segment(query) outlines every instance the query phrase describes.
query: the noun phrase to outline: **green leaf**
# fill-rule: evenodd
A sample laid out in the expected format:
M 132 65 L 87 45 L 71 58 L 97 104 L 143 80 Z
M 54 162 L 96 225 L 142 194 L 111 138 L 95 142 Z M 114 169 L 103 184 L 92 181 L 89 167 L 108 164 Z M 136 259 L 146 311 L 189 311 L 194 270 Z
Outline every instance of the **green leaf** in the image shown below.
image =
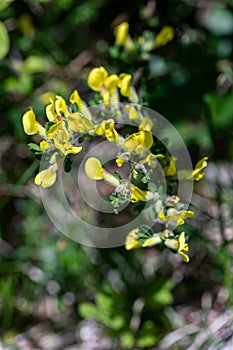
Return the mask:
M 121 183 L 122 177 L 119 172 L 114 172 L 114 177 L 117 178 Z
M 99 311 L 98 310 L 96 306 L 92 304 L 88 303 L 81 303 L 79 306 L 79 314 L 84 318 L 98 318 Z
M 2 0 L 0 3 L 0 12 L 9 6 L 14 0 Z
M 29 146 L 29 150 L 33 152 L 42 152 L 42 151 L 39 145 L 38 145 L 34 143 L 29 143 L 28 146 Z
M 99 293 L 98 293 L 96 297 L 96 299 L 97 307 L 102 311 L 107 312 L 112 310 L 113 302 L 112 298 L 111 297 L 106 295 L 107 294 Z
M 8 54 L 10 46 L 10 41 L 9 37 L 8 32 L 3 22 L 0 22 L 0 55 L 0 60 L 1 60 Z

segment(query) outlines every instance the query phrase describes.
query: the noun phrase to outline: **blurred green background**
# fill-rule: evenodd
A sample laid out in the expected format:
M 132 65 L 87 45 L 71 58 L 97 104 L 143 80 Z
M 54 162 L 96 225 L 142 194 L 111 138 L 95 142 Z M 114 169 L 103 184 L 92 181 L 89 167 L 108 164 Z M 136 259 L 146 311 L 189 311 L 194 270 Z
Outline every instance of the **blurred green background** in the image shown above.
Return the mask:
M 44 349 L 49 350 L 102 349 L 232 349 L 233 315 L 233 205 L 233 92 L 232 88 L 233 78 L 233 0 L 197 0 L 140 1 L 92 0 L 0 0 L 0 7 L 0 196 L 0 349 Z M 22 115 L 31 105 L 44 120 L 44 104 L 48 103 L 48 93 L 60 94 L 67 98 L 76 87 L 85 99 L 91 98 L 86 79 L 90 68 L 104 65 L 112 73 L 128 72 L 134 74 L 136 87 L 149 107 L 164 115 L 178 129 L 190 152 L 193 163 L 205 155 L 210 159 L 205 178 L 195 187 L 192 204 L 196 217 L 184 228 L 189 236 L 191 262 L 187 265 L 170 252 L 152 248 L 127 252 L 123 247 L 108 249 L 97 249 L 81 246 L 62 235 L 50 222 L 43 208 L 38 189 L 33 183 L 33 177 L 39 165 L 30 153 L 27 146 L 29 139 L 23 132 L 21 121 Z M 124 21 L 129 21 L 131 38 L 155 36 L 165 24 L 175 28 L 175 39 L 166 45 L 146 55 L 126 54 L 114 46 L 113 27 Z

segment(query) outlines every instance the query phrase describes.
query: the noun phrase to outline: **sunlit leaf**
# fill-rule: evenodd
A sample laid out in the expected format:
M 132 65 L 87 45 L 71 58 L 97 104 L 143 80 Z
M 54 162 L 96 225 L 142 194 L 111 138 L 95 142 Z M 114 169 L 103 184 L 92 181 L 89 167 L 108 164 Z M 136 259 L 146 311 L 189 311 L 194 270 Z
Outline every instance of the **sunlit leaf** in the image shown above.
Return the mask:
M 1 21 L 0 23 L 0 60 L 2 59 L 8 54 L 10 46 L 10 41 L 9 37 L 8 32 L 5 26 Z

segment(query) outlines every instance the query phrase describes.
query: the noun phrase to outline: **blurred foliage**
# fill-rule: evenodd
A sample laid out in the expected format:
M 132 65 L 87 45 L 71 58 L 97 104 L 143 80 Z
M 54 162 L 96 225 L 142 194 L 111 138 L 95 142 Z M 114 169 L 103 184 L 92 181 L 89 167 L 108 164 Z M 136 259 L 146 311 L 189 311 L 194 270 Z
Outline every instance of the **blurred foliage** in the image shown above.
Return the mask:
M 87 0 L 39 0 L 11 1 L 0 1 L 0 93 L 1 97 L 0 112 L 0 195 L 1 220 L 0 225 L 0 331 L 3 342 L 11 349 L 26 348 L 17 345 L 17 335 L 25 333 L 34 325 L 49 320 L 49 328 L 58 333 L 73 329 L 81 332 L 84 320 L 96 319 L 110 339 L 110 345 L 105 349 L 119 349 L 152 348 L 171 332 L 184 328 L 184 334 L 166 349 L 186 349 L 208 326 L 213 320 L 231 307 L 233 302 L 232 269 L 233 216 L 232 207 L 233 181 L 231 164 L 233 157 L 233 133 L 232 129 L 233 107 L 232 83 L 233 79 L 232 47 L 233 43 L 233 28 L 232 1 L 154 0 L 145 1 Z M 106 65 L 110 72 L 121 72 L 134 73 L 136 86 L 149 107 L 159 112 L 176 126 L 187 145 L 194 163 L 202 156 L 208 155 L 211 161 L 204 184 L 197 186 L 193 204 L 196 215 L 196 225 L 184 228 L 190 237 L 192 260 L 186 267 L 173 255 L 155 249 L 127 252 L 122 247 L 106 250 L 83 247 L 61 235 L 49 221 L 41 205 L 40 197 L 31 180 L 39 163 L 32 163 L 33 158 L 27 148 L 28 138 L 24 135 L 21 123 L 21 116 L 29 106 L 33 106 L 37 113 L 43 117 L 43 104 L 49 102 L 49 97 L 60 94 L 66 97 L 77 87 L 84 97 L 87 93 L 86 76 L 92 67 Z M 175 28 L 175 38 L 165 46 L 157 48 L 144 56 L 136 52 L 128 53 L 114 44 L 113 27 L 124 21 L 129 21 L 129 31 L 132 38 L 147 37 L 158 34 L 165 24 Z M 207 349 L 210 343 L 220 344 L 225 336 L 212 334 L 208 339 L 203 339 L 202 348 Z M 192 331 L 185 333 L 188 325 L 199 325 Z M 83 340 L 80 334 L 78 342 Z

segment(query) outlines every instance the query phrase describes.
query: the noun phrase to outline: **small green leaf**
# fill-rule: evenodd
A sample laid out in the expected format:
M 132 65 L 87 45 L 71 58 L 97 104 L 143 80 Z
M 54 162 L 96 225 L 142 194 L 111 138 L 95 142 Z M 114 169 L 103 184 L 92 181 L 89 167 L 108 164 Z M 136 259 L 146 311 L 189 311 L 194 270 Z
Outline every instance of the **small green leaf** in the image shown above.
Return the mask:
M 28 146 L 29 146 L 29 150 L 33 152 L 42 152 L 42 151 L 39 145 L 38 145 L 34 143 L 29 143 Z
M 3 22 L 0 22 L 0 55 L 0 60 L 1 60 L 8 54 L 10 46 L 10 41 L 8 32 Z
M 0 12 L 9 6 L 14 0 L 1 0 L 0 5 Z
M 98 318 L 99 311 L 98 310 L 95 305 L 88 303 L 81 303 L 79 306 L 79 314 L 84 318 Z
M 122 177 L 119 172 L 114 172 L 114 177 L 116 178 L 121 182 L 122 181 Z

